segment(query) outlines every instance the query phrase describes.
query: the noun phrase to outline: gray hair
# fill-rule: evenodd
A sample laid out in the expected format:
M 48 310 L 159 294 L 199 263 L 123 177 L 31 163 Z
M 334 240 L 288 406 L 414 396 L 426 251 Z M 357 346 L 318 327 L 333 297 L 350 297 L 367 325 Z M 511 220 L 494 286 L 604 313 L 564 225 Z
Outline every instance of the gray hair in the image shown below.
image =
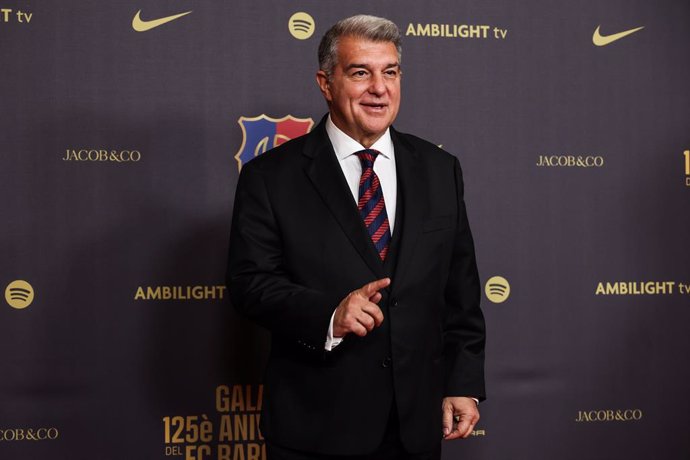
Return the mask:
M 337 63 L 337 55 L 339 38 L 343 36 L 348 36 L 365 39 L 376 42 L 390 42 L 394 44 L 397 50 L 398 60 L 400 63 L 402 51 L 401 34 L 399 29 L 396 24 L 387 19 L 368 15 L 357 15 L 340 20 L 327 31 L 321 40 L 318 51 L 319 68 L 327 74 L 330 79 L 333 70 Z

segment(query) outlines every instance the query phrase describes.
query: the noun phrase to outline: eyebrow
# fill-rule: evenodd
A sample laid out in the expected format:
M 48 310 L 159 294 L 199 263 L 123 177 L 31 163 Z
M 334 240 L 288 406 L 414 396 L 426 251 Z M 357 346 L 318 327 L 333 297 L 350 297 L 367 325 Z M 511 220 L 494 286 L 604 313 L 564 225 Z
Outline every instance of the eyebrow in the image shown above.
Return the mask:
M 371 67 L 367 64 L 361 63 L 353 63 L 349 65 L 348 65 L 345 70 L 350 70 L 354 68 L 361 68 L 368 69 Z M 390 63 L 383 69 L 389 69 L 395 67 L 400 67 L 400 63 L 394 62 L 396 63 Z

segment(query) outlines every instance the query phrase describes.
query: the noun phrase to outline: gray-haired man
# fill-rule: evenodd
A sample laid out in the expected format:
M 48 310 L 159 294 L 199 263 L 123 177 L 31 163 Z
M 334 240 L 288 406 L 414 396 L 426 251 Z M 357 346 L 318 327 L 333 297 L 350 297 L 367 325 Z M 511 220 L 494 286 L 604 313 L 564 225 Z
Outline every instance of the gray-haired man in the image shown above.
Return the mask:
M 465 211 L 461 170 L 457 159 L 426 141 L 392 129 L 400 103 L 400 31 L 391 21 L 370 16 L 356 16 L 340 21 L 326 33 L 319 48 L 318 84 L 330 112 L 311 133 L 282 145 L 245 165 L 238 184 L 231 237 L 228 283 L 233 305 L 272 332 L 272 348 L 265 379 L 262 425 L 269 459 L 439 459 L 441 441 L 468 436 L 479 418 L 476 402 L 484 398 L 484 319 L 479 307 L 480 291 L 472 238 Z

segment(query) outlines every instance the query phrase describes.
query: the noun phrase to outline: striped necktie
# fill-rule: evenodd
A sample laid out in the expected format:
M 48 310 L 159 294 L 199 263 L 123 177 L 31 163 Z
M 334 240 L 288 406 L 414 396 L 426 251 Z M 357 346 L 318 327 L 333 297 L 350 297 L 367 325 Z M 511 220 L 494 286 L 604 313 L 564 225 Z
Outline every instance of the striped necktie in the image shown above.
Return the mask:
M 381 260 L 385 260 L 389 247 L 391 239 L 391 234 L 383 195 L 378 176 L 374 173 L 373 166 L 375 161 L 380 152 L 372 149 L 367 149 L 354 153 L 359 157 L 362 168 L 362 174 L 359 183 L 359 191 L 358 208 L 372 241 Z

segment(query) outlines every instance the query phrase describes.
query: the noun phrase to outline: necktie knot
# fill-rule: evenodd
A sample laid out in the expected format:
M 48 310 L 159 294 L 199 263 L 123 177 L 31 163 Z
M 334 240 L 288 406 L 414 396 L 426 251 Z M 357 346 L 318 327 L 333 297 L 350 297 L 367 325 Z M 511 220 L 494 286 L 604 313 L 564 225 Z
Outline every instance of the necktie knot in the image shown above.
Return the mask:
M 373 168 L 373 164 L 380 152 L 376 150 L 372 149 L 366 149 L 354 153 L 359 157 L 362 167 L 363 171 L 370 168 Z

